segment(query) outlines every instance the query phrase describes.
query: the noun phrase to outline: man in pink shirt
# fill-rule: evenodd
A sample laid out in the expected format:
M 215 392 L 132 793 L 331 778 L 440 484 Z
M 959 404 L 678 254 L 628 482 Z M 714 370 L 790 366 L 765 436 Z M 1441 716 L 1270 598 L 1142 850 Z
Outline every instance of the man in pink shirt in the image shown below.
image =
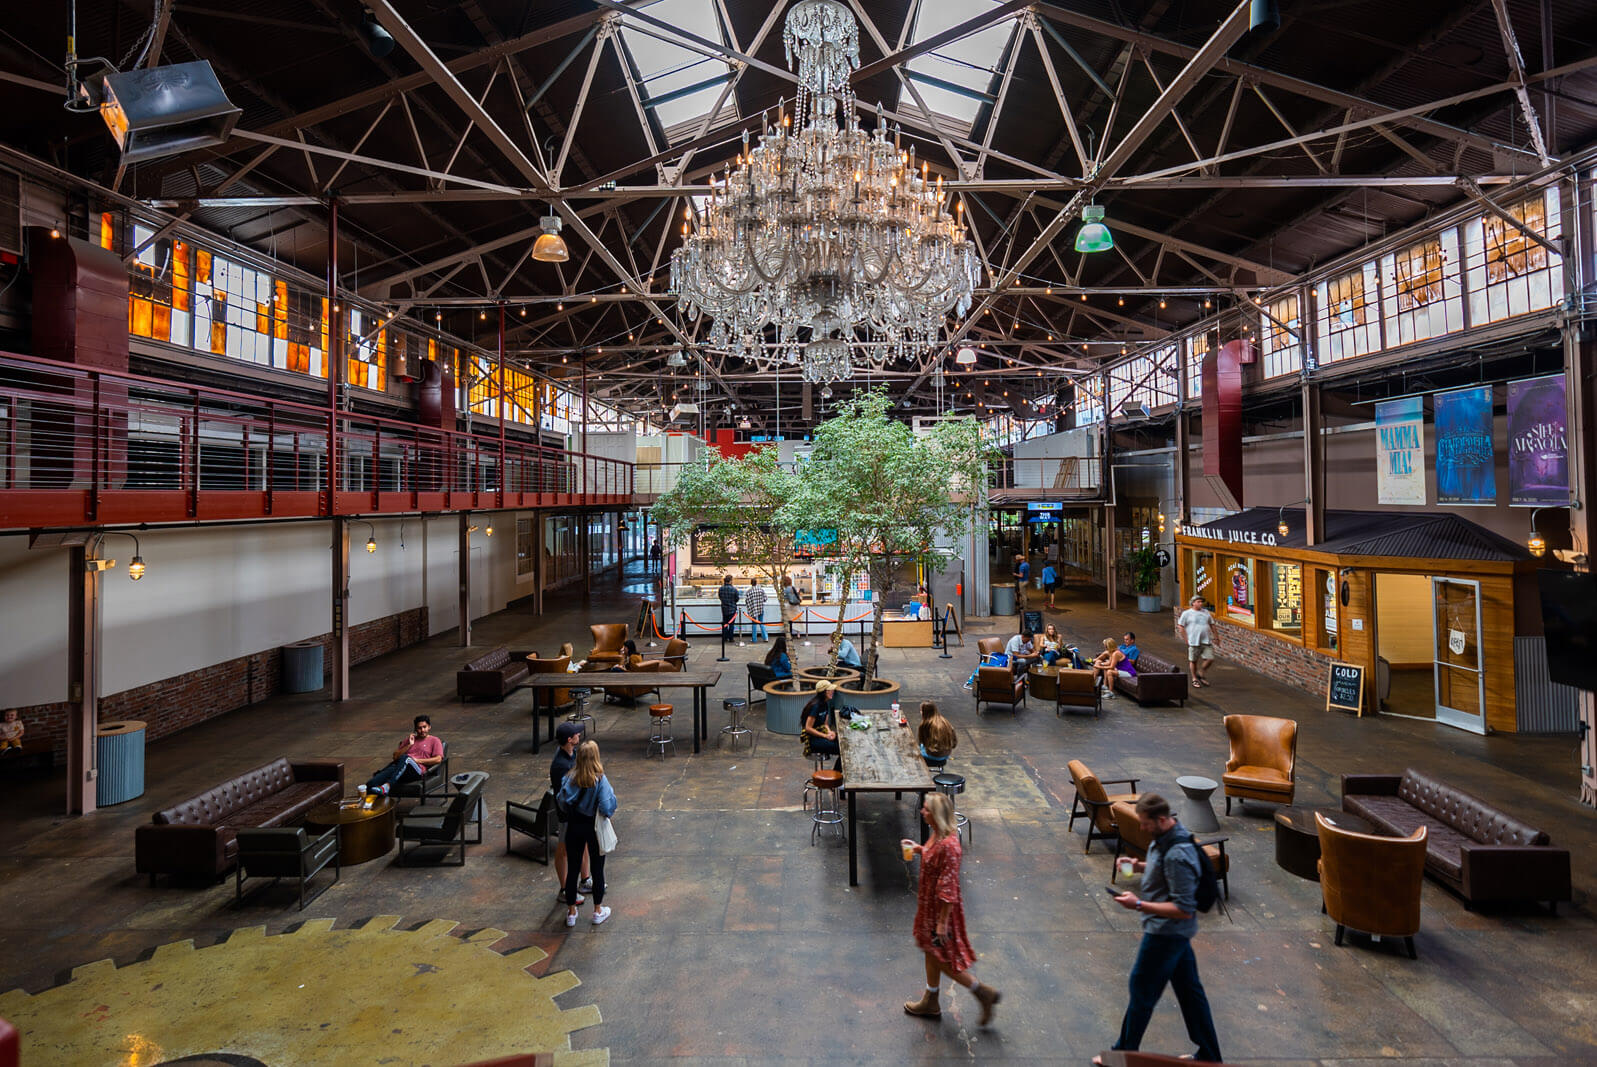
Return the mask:
M 391 762 L 371 777 L 365 785 L 368 790 L 386 794 L 394 786 L 421 779 L 443 760 L 443 748 L 441 740 L 432 734 L 429 716 L 419 715 L 413 720 L 413 731 L 395 747 Z

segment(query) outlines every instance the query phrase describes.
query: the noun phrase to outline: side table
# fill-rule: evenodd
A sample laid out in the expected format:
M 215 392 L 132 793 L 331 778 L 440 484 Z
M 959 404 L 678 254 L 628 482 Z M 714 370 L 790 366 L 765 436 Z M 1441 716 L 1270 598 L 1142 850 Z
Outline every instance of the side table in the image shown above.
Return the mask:
M 1188 830 L 1200 833 L 1215 833 L 1221 829 L 1208 797 L 1220 786 L 1215 780 L 1199 776 L 1184 776 L 1176 778 L 1176 783 L 1189 801 L 1181 821 Z
M 1377 829 L 1361 817 L 1333 808 L 1288 807 L 1277 810 L 1275 814 L 1276 865 L 1289 873 L 1315 882 L 1319 882 L 1318 863 L 1321 853 L 1315 814 L 1319 813 L 1339 827 L 1361 833 L 1378 833 Z
M 339 833 L 340 863 L 345 866 L 361 864 L 387 855 L 395 844 L 394 801 L 388 797 L 379 797 L 371 808 L 363 808 L 359 799 L 347 799 L 326 803 L 311 809 L 306 815 L 307 832 L 318 833 L 336 827 Z

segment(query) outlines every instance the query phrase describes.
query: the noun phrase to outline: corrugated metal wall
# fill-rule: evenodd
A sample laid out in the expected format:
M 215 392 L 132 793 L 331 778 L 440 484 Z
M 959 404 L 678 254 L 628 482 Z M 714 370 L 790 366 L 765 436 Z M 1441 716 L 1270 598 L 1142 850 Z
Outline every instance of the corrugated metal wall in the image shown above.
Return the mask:
M 1544 638 L 1540 636 L 1516 636 L 1514 640 L 1516 680 L 1516 719 L 1519 732 L 1538 734 L 1574 734 L 1577 730 L 1577 691 L 1573 688 L 1552 682 L 1548 675 Z

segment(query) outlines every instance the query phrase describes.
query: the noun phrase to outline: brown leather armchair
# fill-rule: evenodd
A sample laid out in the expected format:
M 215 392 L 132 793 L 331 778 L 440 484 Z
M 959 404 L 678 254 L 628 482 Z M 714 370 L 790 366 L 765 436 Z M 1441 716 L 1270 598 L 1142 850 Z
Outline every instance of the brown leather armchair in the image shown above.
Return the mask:
M 1133 802 L 1117 801 L 1111 805 L 1111 815 L 1116 829 L 1117 843 L 1114 861 L 1127 854 L 1144 861 L 1154 838 L 1142 830 Z M 1225 849 L 1226 836 L 1198 840 L 1194 835 L 1194 842 L 1203 849 L 1223 889 L 1225 899 L 1229 900 L 1229 859 Z M 1113 862 L 1110 882 L 1115 882 L 1118 874 L 1118 862 Z
M 683 671 L 688 650 L 688 642 L 681 638 L 672 638 L 667 643 L 660 657 L 667 665 L 662 669 L 672 671 Z
M 1099 780 L 1081 760 L 1070 760 L 1068 766 L 1075 790 L 1075 797 L 1067 826 L 1068 831 L 1073 832 L 1074 822 L 1079 818 L 1086 818 L 1088 826 L 1087 840 L 1084 852 L 1089 852 L 1092 840 L 1107 840 L 1116 836 L 1116 829 L 1110 808 L 1114 802 L 1135 803 L 1141 794 L 1136 793 L 1137 779 Z M 1109 784 L 1129 785 L 1131 792 L 1109 795 L 1104 787 Z
M 1004 652 L 1007 642 L 1005 638 L 999 637 L 982 637 L 977 640 L 977 649 L 981 661 L 985 661 L 988 656 Z
M 590 665 L 599 664 L 605 669 L 621 660 L 623 643 L 627 638 L 628 626 L 624 623 L 590 625 L 593 641 L 593 647 L 588 653 L 586 658 Z
M 629 701 L 634 701 L 652 692 L 658 692 L 654 686 L 606 686 L 602 688 L 607 696 L 619 697 Z M 648 673 L 667 672 L 673 670 L 662 659 L 644 661 L 640 656 L 633 656 L 625 667 L 627 671 Z
M 1009 666 L 999 667 L 979 667 L 975 689 L 976 708 L 979 715 L 984 704 L 1006 704 L 1013 711 L 1026 700 L 1026 675 L 1016 674 Z
M 1319 872 L 1326 912 L 1336 925 L 1335 944 L 1342 945 L 1345 928 L 1384 937 L 1403 937 L 1411 959 L 1417 957 L 1412 936 L 1420 929 L 1422 884 L 1427 850 L 1427 827 L 1421 826 L 1405 838 L 1360 833 L 1341 828 L 1315 813 L 1321 849 Z
M 1223 719 L 1231 748 L 1222 782 L 1226 798 L 1226 812 L 1230 815 L 1232 798 L 1251 799 L 1288 806 L 1293 802 L 1295 787 L 1294 775 L 1297 723 L 1292 720 L 1265 716 L 1229 715 Z
M 536 651 L 530 652 L 527 657 L 528 670 L 532 674 L 561 674 L 568 673 L 573 650 L 572 645 L 568 642 L 563 644 L 555 657 L 548 659 L 541 659 Z M 572 703 L 571 689 L 562 687 L 543 691 L 540 695 L 539 705 L 549 708 L 564 708 Z

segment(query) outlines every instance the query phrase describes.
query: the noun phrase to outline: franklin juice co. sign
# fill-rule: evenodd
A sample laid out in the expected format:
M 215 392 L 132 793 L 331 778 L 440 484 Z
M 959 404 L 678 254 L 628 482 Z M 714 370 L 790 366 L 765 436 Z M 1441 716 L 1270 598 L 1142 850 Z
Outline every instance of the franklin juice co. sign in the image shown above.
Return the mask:
M 1253 544 L 1273 547 L 1277 545 L 1276 533 L 1266 532 L 1204 527 L 1189 527 L 1182 530 L 1183 535 L 1188 537 L 1230 543 Z

